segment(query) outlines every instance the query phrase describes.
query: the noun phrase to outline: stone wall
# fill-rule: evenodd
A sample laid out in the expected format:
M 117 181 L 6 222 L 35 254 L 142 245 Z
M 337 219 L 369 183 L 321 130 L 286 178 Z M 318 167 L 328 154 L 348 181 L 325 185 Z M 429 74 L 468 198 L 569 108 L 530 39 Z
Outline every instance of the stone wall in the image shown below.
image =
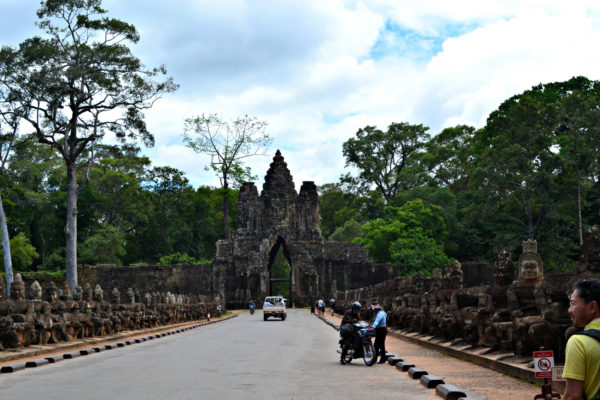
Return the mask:
M 212 264 L 206 265 L 174 265 L 164 266 L 160 265 L 142 266 L 78 266 L 78 279 L 81 286 L 87 283 L 92 287 L 99 285 L 106 288 L 117 288 L 122 294 L 129 288 L 137 289 L 141 292 L 168 292 L 178 294 L 208 296 L 212 298 L 222 297 L 222 293 L 215 289 L 215 277 Z

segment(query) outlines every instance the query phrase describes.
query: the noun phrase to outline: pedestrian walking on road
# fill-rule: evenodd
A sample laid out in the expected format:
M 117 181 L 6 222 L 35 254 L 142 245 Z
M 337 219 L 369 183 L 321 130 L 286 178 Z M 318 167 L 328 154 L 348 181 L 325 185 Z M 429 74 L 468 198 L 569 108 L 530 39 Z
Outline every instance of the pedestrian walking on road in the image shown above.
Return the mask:
M 220 304 L 218 304 L 217 307 L 217 315 L 220 319 L 222 312 L 222 308 Z
M 572 335 L 569 339 L 566 346 L 563 376 L 566 380 L 566 385 L 563 400 L 592 400 L 600 398 L 600 279 L 584 279 L 575 283 L 573 292 L 570 298 L 570 306 L 568 310 L 574 326 L 584 330 Z
M 380 355 L 380 360 L 378 363 L 382 364 L 386 362 L 387 358 L 385 347 L 385 342 L 387 334 L 387 315 L 376 300 L 372 302 L 371 307 L 375 313 L 375 320 L 373 324 L 373 328 L 375 329 L 375 334 L 376 334 L 374 346 L 376 351 L 376 355 Z
M 317 303 L 317 305 L 319 313 L 320 316 L 324 317 L 324 313 L 325 305 L 324 301 L 321 299 L 319 299 Z

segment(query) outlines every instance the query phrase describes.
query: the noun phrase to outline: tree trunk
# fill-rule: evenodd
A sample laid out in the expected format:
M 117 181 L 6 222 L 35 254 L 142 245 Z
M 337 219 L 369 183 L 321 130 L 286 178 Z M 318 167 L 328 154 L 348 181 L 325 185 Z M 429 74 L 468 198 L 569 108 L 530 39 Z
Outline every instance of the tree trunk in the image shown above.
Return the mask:
M 13 280 L 13 275 L 11 254 L 10 249 L 9 237 L 6 219 L 4 211 L 2 202 L 1 191 L 0 192 L 0 222 L 2 234 L 2 244 L 4 261 L 5 269 L 5 274 L 7 291 L 7 295 L 10 296 L 10 291 Z
M 77 206 L 78 188 L 76 179 L 77 177 L 77 169 L 75 163 L 71 163 L 67 165 L 67 210 L 65 231 L 66 239 L 66 279 L 71 289 L 73 294 L 77 285 Z
M 533 221 L 533 214 L 531 202 L 531 197 L 529 192 L 529 188 L 527 188 L 526 191 L 526 212 L 528 223 L 528 239 L 533 240 L 535 239 L 535 229 Z
M 580 176 L 579 159 L 578 148 L 577 144 L 579 143 L 575 139 L 574 146 L 574 155 L 576 175 L 577 193 L 578 220 L 578 224 L 579 244 L 581 248 L 583 241 L 583 228 L 582 224 L 581 203 L 581 189 Z
M 228 188 L 227 177 L 224 173 L 223 180 L 223 190 L 224 188 L 223 197 L 223 205 L 224 227 L 224 235 L 226 240 L 230 240 L 229 216 L 228 215 Z

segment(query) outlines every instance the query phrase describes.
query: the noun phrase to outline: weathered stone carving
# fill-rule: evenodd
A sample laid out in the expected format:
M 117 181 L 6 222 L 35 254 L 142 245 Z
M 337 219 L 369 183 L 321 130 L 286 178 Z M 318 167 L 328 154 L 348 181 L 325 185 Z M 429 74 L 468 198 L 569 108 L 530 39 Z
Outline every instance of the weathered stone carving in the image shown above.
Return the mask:
M 84 289 L 77 287 L 71 300 L 68 284 L 59 292 L 54 282 L 47 283 L 44 288 L 35 280 L 29 287 L 28 298 L 25 298 L 25 285 L 20 274 L 16 274 L 13 284 L 10 299 L 0 300 L 0 351 L 9 348 L 58 342 L 93 336 L 102 336 L 120 331 L 153 327 L 163 324 L 168 324 L 185 321 L 205 319 L 208 311 L 216 314 L 216 303 L 207 298 L 170 293 L 155 293 L 157 304 L 149 304 L 152 297 L 148 292 L 144 296 L 149 306 L 136 302 L 120 303 L 119 289 L 111 291 L 114 302 L 110 303 L 104 299 L 104 290 L 97 284 L 92 292 L 89 285 L 85 285 Z M 128 290 L 129 300 L 135 300 L 134 290 Z
M 234 307 L 246 307 L 249 301 L 262 298 L 271 293 L 271 266 L 278 251 L 281 248 L 291 267 L 289 305 L 308 305 L 312 298 L 328 298 L 338 290 L 352 289 L 370 281 L 377 283 L 393 277 L 395 268 L 389 265 L 383 266 L 374 264 L 363 247 L 353 243 L 325 242 L 321 236 L 319 203 L 316 185 L 312 182 L 304 182 L 297 194 L 292 177 L 281 153 L 277 151 L 266 174 L 261 194 L 253 183 L 244 183 L 240 190 L 238 206 L 238 228 L 230 240 L 217 241 L 217 251 L 212 263 L 216 271 L 215 282 L 219 293 L 224 293 L 227 304 Z
M 597 229 L 591 229 L 581 250 L 580 260 L 582 264 L 579 275 L 562 274 L 544 275 L 542 260 L 537 251 L 537 242 L 530 240 L 523 242 L 523 251 L 519 259 L 518 279 L 510 252 L 500 252 L 495 263 L 494 281 L 489 285 L 462 287 L 462 275 L 460 263 L 447 264 L 442 279 L 439 270 L 433 271 L 431 279 L 417 275 L 410 277 L 401 277 L 372 286 L 336 292 L 337 311 L 341 312 L 355 300 L 367 303 L 376 297 L 381 304 L 388 304 L 388 325 L 396 329 L 420 333 L 430 340 L 440 340 L 485 347 L 489 353 L 498 350 L 512 352 L 518 361 L 531 359 L 533 351 L 539 350 L 540 346 L 554 351 L 556 361 L 560 363 L 564 358 L 565 336 L 569 334 L 571 323 L 568 313 L 569 302 L 568 298 L 573 282 L 583 277 L 599 275 L 589 270 L 595 268 L 593 262 L 598 262 L 597 251 L 600 247 L 600 235 Z
M 25 286 L 20 274 L 15 275 L 11 288 L 10 298 L 4 301 L 0 302 L 0 318 L 4 317 L 0 323 L 4 327 L 0 333 L 0 340 L 2 348 L 14 348 L 20 346 L 18 344 L 29 345 L 33 339 L 34 319 L 34 306 L 33 302 L 25 299 Z

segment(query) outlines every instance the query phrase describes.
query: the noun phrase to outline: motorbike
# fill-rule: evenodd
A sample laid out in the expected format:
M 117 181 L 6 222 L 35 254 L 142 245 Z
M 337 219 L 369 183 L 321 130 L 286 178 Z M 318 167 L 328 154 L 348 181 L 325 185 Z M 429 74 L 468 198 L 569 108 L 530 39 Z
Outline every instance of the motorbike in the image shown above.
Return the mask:
M 339 339 L 340 348 L 337 350 L 338 354 L 342 354 L 342 350 L 343 346 L 348 346 L 347 354 L 344 360 L 348 365 L 353 359 L 363 358 L 365 365 L 371 366 L 376 362 L 377 356 L 372 340 L 375 336 L 375 332 L 373 328 L 369 328 L 369 324 L 364 321 L 360 321 L 353 324 L 355 328 L 349 345 L 340 329 L 340 341 Z
M 255 308 L 252 304 L 250 307 L 250 314 L 253 315 L 255 311 Z

